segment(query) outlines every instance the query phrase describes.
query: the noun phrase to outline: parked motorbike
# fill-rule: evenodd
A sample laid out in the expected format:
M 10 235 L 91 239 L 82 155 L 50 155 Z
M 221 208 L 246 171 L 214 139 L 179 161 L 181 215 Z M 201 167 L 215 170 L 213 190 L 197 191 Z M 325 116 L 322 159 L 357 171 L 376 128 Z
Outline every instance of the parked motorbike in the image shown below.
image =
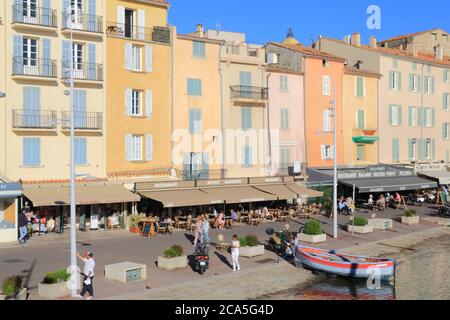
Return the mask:
M 450 218 L 450 206 L 446 205 L 439 207 L 438 215 L 441 217 L 443 217 Z
M 194 270 L 200 274 L 201 275 L 203 275 L 209 267 L 209 250 L 208 243 L 204 237 L 200 237 L 200 241 L 197 244 L 194 253 L 195 260 L 194 261 Z

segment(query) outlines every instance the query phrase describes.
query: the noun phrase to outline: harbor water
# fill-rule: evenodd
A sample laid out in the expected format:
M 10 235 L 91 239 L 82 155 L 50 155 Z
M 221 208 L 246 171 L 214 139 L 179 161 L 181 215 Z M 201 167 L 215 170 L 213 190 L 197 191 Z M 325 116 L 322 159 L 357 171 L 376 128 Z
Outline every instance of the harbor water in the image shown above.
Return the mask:
M 310 282 L 296 288 L 264 297 L 265 299 L 318 300 L 446 300 L 450 299 L 450 237 L 445 237 L 430 239 L 417 245 L 389 254 L 389 247 L 386 248 L 386 257 L 395 259 L 398 263 L 395 286 L 384 283 L 377 289 L 369 289 L 367 281 L 341 278 L 324 275 L 318 275 Z

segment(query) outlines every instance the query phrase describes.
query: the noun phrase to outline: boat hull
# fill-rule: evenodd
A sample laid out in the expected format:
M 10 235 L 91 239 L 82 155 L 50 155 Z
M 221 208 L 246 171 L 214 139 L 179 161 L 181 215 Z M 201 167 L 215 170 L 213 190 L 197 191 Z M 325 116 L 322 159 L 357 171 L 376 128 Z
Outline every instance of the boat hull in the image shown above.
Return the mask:
M 342 255 L 333 253 L 318 249 L 299 246 L 296 250 L 295 262 L 298 267 L 303 266 L 303 267 L 329 274 L 334 274 L 339 276 L 351 278 L 366 279 L 372 276 L 379 277 L 382 279 L 388 279 L 395 275 L 395 266 L 396 264 L 394 260 L 362 257 Z

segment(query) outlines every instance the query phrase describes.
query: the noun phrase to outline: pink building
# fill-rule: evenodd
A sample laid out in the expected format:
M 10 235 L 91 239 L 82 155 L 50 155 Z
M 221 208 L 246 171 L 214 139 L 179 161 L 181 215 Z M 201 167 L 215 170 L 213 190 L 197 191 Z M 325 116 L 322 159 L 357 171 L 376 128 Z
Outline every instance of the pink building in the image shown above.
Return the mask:
M 304 76 L 302 72 L 295 70 L 281 67 L 276 64 L 268 64 L 267 73 L 269 90 L 268 125 L 270 132 L 270 143 L 271 169 L 273 175 L 288 175 L 288 167 L 293 167 L 295 162 L 306 163 L 305 150 L 304 104 Z

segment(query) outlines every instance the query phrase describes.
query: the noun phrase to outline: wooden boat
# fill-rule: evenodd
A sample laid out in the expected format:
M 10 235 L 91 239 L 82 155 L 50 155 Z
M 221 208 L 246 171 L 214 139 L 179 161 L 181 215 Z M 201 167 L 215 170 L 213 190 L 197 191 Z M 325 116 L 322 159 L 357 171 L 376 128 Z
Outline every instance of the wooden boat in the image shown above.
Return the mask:
M 329 274 L 333 274 L 345 277 L 354 278 L 366 279 L 375 274 L 376 272 L 382 280 L 388 280 L 395 275 L 396 261 L 391 259 L 373 258 L 342 254 L 305 246 L 297 246 L 295 256 L 295 262 L 298 267 L 302 266 L 310 269 L 315 270 Z

